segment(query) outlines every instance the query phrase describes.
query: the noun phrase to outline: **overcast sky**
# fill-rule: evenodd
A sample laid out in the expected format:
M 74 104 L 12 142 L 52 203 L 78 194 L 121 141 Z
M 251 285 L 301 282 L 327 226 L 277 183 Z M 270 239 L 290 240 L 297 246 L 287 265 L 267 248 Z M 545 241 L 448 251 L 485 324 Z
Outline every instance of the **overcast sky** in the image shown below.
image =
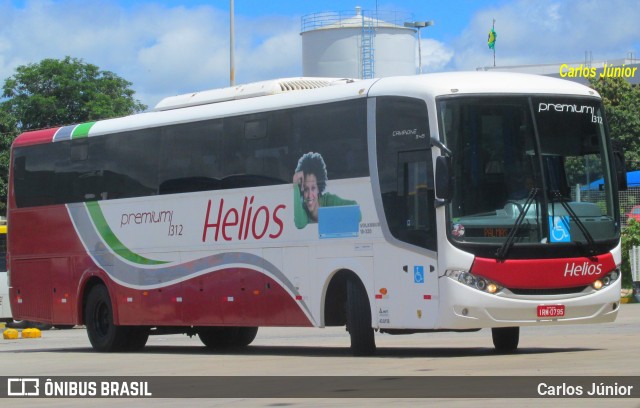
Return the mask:
M 302 75 L 300 20 L 303 15 L 316 12 L 354 9 L 358 4 L 365 9 L 394 10 L 411 15 L 413 20 L 435 20 L 435 26 L 422 30 L 423 71 L 471 70 L 493 64 L 493 53 L 487 46 L 487 35 L 494 18 L 498 37 L 496 48 L 497 65 L 516 65 L 583 61 L 588 50 L 595 60 L 623 58 L 631 53 L 640 58 L 640 6 L 636 0 L 564 0 L 507 0 L 481 1 L 459 0 L 397 0 L 393 2 L 366 0 L 350 3 L 343 0 L 235 0 L 236 50 L 236 83 Z M 45 58 L 63 58 L 68 55 L 111 71 L 133 83 L 137 98 L 152 108 L 162 97 L 227 86 L 229 82 L 229 0 L 26 0 L 0 0 L 0 82 L 13 75 L 17 66 L 38 62 Z

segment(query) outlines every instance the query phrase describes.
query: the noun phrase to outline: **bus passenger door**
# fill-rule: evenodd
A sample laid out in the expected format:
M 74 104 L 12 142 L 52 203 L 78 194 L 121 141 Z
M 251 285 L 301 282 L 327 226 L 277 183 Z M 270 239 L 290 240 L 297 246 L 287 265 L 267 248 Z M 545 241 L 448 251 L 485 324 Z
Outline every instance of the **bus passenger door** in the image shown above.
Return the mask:
M 375 109 L 375 150 L 369 149 L 375 155 L 382 207 L 379 212 L 386 222 L 385 240 L 375 252 L 376 294 L 378 322 L 382 329 L 386 324 L 389 328 L 408 329 L 432 328 L 436 325 L 438 309 L 437 240 L 432 152 L 430 142 L 429 110 L 425 101 L 417 98 L 393 96 L 380 96 L 369 100 L 369 109 Z M 386 293 L 379 293 L 380 289 L 386 289 Z
M 431 150 L 404 151 L 398 153 L 398 174 L 399 191 L 404 198 L 404 240 L 418 248 L 403 256 L 404 262 L 402 266 L 404 300 L 406 313 L 405 318 L 409 327 L 432 327 L 436 324 L 438 284 L 437 271 L 437 234 L 435 216 L 435 200 L 434 183 Z
M 385 293 L 377 293 L 378 326 L 401 329 L 427 329 L 435 327 L 438 310 L 437 247 L 437 234 L 435 218 L 435 200 L 431 151 L 426 149 L 396 152 L 396 179 L 392 190 L 389 182 L 388 192 L 383 190 L 383 204 L 388 227 L 391 235 L 388 239 L 392 245 L 387 244 L 375 252 L 376 272 L 376 286 Z

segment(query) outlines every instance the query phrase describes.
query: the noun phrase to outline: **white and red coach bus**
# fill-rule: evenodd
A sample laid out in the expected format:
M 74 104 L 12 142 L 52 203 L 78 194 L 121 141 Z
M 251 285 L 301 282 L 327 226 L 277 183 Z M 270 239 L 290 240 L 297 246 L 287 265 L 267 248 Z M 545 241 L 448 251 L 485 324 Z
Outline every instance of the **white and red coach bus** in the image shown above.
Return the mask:
M 163 99 L 153 111 L 127 117 L 23 133 L 12 146 L 8 210 L 10 294 L 14 318 L 63 325 L 85 324 L 93 347 L 99 351 L 142 349 L 151 333 L 197 333 L 207 347 L 248 346 L 260 326 L 347 326 L 354 355 L 366 355 L 375 352 L 374 331 L 395 334 L 448 330 L 463 331 L 491 328 L 497 350 L 516 350 L 521 326 L 608 322 L 616 319 L 620 295 L 620 219 L 617 200 L 618 181 L 624 178 L 610 144 L 600 96 L 590 88 L 571 82 L 539 76 L 481 72 L 440 74 L 355 81 L 302 78 L 259 83 Z M 603 180 L 595 190 L 591 182 Z

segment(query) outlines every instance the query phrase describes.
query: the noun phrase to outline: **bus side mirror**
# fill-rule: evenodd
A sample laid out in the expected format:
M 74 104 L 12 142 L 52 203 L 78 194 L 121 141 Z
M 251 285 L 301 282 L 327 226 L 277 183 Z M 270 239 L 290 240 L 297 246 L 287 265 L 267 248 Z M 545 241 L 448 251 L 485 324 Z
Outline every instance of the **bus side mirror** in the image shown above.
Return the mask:
M 628 187 L 627 182 L 627 175 L 625 163 L 624 154 L 622 151 L 614 151 L 614 160 L 617 182 L 619 191 L 626 191 Z
M 435 190 L 437 206 L 443 205 L 449 202 L 452 197 L 451 169 L 451 162 L 450 158 L 443 156 L 439 156 L 436 158 L 435 179 Z

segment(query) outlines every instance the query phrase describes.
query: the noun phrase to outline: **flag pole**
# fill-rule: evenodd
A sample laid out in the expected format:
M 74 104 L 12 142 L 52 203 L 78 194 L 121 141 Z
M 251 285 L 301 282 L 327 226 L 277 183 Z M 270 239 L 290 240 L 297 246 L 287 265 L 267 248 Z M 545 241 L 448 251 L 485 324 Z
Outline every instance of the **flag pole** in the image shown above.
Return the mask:
M 495 45 L 497 38 L 497 34 L 495 31 L 495 19 L 493 19 L 492 27 L 490 31 L 489 32 L 487 43 L 488 43 L 488 47 L 493 50 L 493 65 L 495 68 L 496 64 L 496 56 Z
M 230 59 L 229 57 L 230 65 L 230 86 L 235 86 L 235 66 L 234 55 L 235 41 L 234 24 L 235 26 L 234 19 L 235 21 L 234 14 L 234 0 L 230 0 Z
M 496 64 L 496 55 L 495 46 L 494 44 L 493 51 L 493 65 L 495 68 Z M 495 33 L 495 19 L 493 19 L 492 29 Z

